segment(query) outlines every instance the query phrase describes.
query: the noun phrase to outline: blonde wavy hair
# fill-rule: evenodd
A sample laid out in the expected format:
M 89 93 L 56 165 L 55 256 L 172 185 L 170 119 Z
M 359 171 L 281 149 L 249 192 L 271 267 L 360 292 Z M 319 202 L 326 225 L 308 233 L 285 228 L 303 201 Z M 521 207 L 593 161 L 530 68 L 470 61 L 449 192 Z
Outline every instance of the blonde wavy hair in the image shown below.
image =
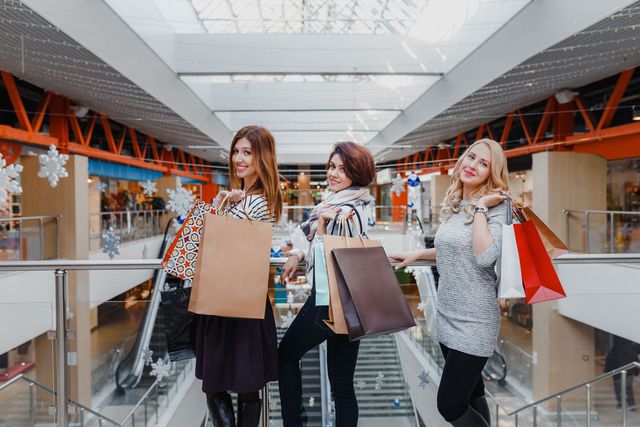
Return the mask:
M 490 167 L 491 173 L 487 179 L 471 196 L 470 203 L 464 209 L 467 215 L 465 222 L 467 224 L 472 223 L 474 218 L 473 211 L 479 198 L 500 191 L 508 191 L 508 172 L 506 156 L 500 144 L 493 140 L 487 138 L 478 140 L 468 147 L 455 164 L 451 178 L 451 183 L 444 197 L 440 214 L 441 222 L 446 221 L 452 214 L 460 212 L 463 193 L 463 184 L 460 178 L 460 172 L 463 160 L 474 147 L 483 144 L 489 148 L 490 152 Z

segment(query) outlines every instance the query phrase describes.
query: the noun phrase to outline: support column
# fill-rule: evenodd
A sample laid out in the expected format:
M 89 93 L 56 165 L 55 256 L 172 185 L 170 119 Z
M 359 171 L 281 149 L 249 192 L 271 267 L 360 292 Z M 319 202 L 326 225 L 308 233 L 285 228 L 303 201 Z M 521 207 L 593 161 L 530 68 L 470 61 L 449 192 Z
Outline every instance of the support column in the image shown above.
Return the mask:
M 568 228 L 566 218 L 563 209 L 606 209 L 606 160 L 596 155 L 567 152 L 544 152 L 533 155 L 533 199 L 532 208 L 549 227 L 564 241 L 573 230 Z M 595 375 L 594 366 L 595 335 L 592 327 L 565 317 L 557 313 L 555 302 L 533 304 L 533 398 L 539 399 L 589 379 Z
M 69 177 L 59 179 L 57 187 L 52 188 L 49 184 L 48 180 L 37 176 L 39 168 L 38 158 L 34 156 L 23 156 L 21 162 L 24 167 L 22 175 L 22 211 L 25 216 L 62 215 L 59 225 L 58 238 L 61 258 L 72 259 L 89 259 L 89 209 L 88 158 L 83 156 L 70 155 L 66 167 Z M 88 272 L 70 272 L 68 278 L 69 323 L 68 328 L 75 332 L 75 338 L 69 340 L 69 389 L 71 398 L 90 406 L 92 397 L 91 384 L 91 322 L 89 276 Z M 54 375 L 52 343 L 45 337 L 37 338 L 36 347 L 36 378 L 51 387 Z M 54 279 L 52 271 L 51 278 L 51 287 Z
M 438 221 L 442 203 L 447 190 L 449 188 L 451 181 L 451 177 L 447 174 L 442 174 L 438 175 L 432 175 L 430 183 L 431 189 L 431 203 L 432 221 Z

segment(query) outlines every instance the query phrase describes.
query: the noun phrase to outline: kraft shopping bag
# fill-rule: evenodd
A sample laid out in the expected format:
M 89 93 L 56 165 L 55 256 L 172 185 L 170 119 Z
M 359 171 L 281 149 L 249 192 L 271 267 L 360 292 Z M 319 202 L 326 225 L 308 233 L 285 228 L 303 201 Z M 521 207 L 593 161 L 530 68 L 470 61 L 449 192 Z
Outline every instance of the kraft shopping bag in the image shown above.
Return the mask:
M 241 219 L 221 214 L 215 215 L 207 213 L 204 217 L 199 253 L 196 261 L 195 274 L 193 279 L 189 311 L 199 314 L 238 318 L 246 318 L 263 319 L 265 315 L 265 305 L 268 291 L 269 261 L 272 236 L 272 223 Z

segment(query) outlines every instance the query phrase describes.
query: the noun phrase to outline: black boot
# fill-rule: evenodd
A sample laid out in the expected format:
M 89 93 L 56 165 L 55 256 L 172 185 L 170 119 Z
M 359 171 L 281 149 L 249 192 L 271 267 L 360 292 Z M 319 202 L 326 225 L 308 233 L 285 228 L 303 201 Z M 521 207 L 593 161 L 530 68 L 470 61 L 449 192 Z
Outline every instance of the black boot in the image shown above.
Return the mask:
M 473 409 L 481 415 L 487 423 L 489 425 L 491 425 L 491 419 L 490 410 L 485 396 L 481 396 L 471 400 L 470 405 Z
M 207 393 L 207 404 L 214 427 L 236 427 L 232 402 L 231 397 L 226 391 L 213 394 Z
M 262 402 L 261 399 L 251 401 L 238 401 L 238 427 L 258 427 L 260 419 Z
M 450 423 L 455 427 L 489 427 L 489 425 L 486 421 L 476 410 L 471 407 L 469 407 L 465 413 L 461 416 L 455 420 Z

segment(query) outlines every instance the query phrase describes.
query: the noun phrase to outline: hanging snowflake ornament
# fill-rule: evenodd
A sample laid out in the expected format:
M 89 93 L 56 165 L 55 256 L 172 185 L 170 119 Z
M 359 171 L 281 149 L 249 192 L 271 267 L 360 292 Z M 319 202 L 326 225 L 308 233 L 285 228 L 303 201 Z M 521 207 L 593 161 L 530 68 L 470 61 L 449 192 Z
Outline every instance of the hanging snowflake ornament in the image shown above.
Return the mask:
M 195 196 L 191 192 L 184 188 L 179 186 L 175 189 L 167 189 L 166 191 L 169 196 L 169 201 L 166 206 L 167 209 L 172 211 L 182 217 L 186 217 L 186 216 L 194 204 L 195 202 Z
M 395 178 L 392 179 L 392 192 L 393 192 L 398 196 L 399 196 L 405 191 L 405 187 L 403 179 L 399 173 L 398 173 Z
M 417 375 L 418 381 L 418 386 L 423 389 L 427 386 L 430 382 L 431 381 L 428 373 L 424 370 L 423 370 Z
M 366 381 L 362 380 L 358 380 L 355 385 L 361 390 L 364 389 L 366 385 Z
M 18 181 L 19 175 L 23 171 L 23 166 L 18 164 L 13 164 L 7 165 L 5 160 L 0 153 L 0 206 L 7 207 L 8 205 L 8 199 L 14 194 L 22 194 L 22 187 Z
M 287 328 L 289 327 L 292 322 L 294 318 L 294 317 L 293 313 L 289 310 L 286 316 L 281 316 L 282 324 L 281 326 L 286 329 Z
M 112 259 L 119 254 L 120 237 L 115 233 L 114 229 L 110 226 L 106 232 L 102 236 L 104 243 L 104 247 L 102 252 L 108 254 L 109 258 Z
M 56 145 L 50 145 L 48 153 L 39 155 L 40 169 L 37 176 L 43 178 L 48 178 L 51 187 L 56 187 L 60 178 L 68 177 L 68 174 L 65 168 L 65 165 L 69 158 L 68 154 L 60 154 L 55 146 Z
M 306 300 L 308 296 L 307 292 L 304 288 L 300 287 L 295 291 L 294 297 L 299 301 L 303 301 Z
M 411 174 L 407 179 L 408 191 L 408 206 L 411 208 L 418 206 L 420 195 L 420 180 L 419 176 L 415 174 Z
M 294 296 L 292 292 L 288 292 L 287 295 L 287 303 L 290 304 L 294 303 Z
M 165 378 L 169 377 L 171 366 L 171 364 L 167 364 L 162 358 L 158 358 L 156 362 L 151 364 L 152 369 L 150 373 L 151 375 L 156 377 L 158 381 L 162 381 Z
M 152 362 L 153 364 L 153 351 L 148 348 L 148 347 L 143 350 L 143 357 L 145 361 L 145 365 L 150 365 Z
M 143 194 L 148 197 L 152 197 L 157 191 L 157 188 L 156 183 L 150 180 L 145 181 L 147 182 L 141 182 L 140 184 L 143 190 Z
M 310 408 L 313 408 L 315 404 L 315 399 L 312 395 L 308 400 L 308 404 Z
M 99 182 L 96 188 L 97 188 L 100 193 L 106 193 L 106 192 L 108 188 L 108 184 L 105 182 Z

